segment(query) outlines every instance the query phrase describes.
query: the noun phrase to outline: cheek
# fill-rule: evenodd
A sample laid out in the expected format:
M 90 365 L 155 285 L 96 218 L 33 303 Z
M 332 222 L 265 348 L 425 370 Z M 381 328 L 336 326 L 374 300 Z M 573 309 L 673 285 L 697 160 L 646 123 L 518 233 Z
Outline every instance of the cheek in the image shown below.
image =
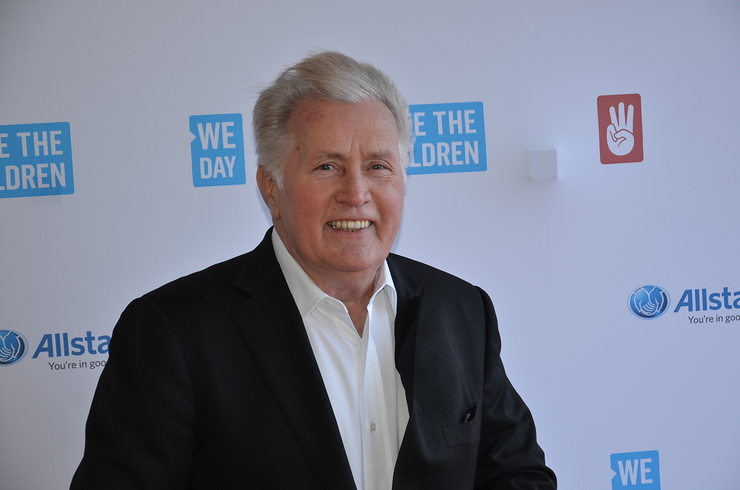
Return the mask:
M 285 199 L 283 214 L 284 218 L 287 212 L 292 225 L 296 228 L 308 228 L 315 227 L 317 223 L 321 222 L 325 214 L 327 207 L 325 200 L 320 194 L 320 190 L 315 189 L 310 186 L 304 186 L 300 188 L 293 189 L 289 199 Z
M 383 206 L 382 210 L 384 221 L 387 221 L 389 225 L 395 225 L 397 228 L 400 223 L 403 211 L 404 197 L 403 190 L 395 189 L 391 192 L 386 193 L 383 197 Z

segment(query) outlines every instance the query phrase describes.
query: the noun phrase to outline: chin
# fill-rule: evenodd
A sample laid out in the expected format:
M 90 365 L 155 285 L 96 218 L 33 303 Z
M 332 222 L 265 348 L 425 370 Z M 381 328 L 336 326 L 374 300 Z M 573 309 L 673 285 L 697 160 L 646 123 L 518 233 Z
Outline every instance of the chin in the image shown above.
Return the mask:
M 346 272 L 358 272 L 365 271 L 372 268 L 377 269 L 382 263 L 385 257 L 372 259 L 368 257 L 358 258 L 357 254 L 353 254 L 343 257 L 339 257 L 335 256 L 332 265 L 335 269 Z

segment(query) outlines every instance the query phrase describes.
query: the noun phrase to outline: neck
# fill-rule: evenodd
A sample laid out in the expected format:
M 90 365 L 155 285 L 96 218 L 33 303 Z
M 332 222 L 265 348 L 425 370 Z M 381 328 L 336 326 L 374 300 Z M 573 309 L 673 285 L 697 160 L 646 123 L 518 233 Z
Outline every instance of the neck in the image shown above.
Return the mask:
M 367 307 L 374 291 L 376 271 L 359 273 L 360 272 L 349 273 L 345 272 L 339 273 L 340 277 L 329 277 L 325 274 L 319 275 L 306 271 L 311 279 L 327 294 L 341 301 L 347 308 L 354 326 L 360 336 L 362 336 L 367 315 Z

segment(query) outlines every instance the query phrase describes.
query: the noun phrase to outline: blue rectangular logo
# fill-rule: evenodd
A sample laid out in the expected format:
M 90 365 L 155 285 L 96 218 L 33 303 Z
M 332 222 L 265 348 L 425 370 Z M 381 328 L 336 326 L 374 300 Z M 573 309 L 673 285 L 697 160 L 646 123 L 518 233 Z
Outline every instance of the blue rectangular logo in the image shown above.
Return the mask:
M 645 451 L 639 452 L 611 454 L 611 469 L 616 473 L 612 480 L 612 490 L 632 489 L 637 490 L 660 490 L 659 451 Z
M 413 105 L 409 106 L 415 140 L 412 158 L 408 170 L 409 175 L 420 174 L 481 171 L 487 170 L 487 160 L 483 105 L 481 102 Z
M 57 122 L 0 126 L 0 198 L 72 194 L 74 193 L 74 185 L 70 127 L 69 122 Z
M 242 115 L 236 114 L 200 115 L 189 116 L 190 130 L 194 137 L 191 144 L 193 185 L 197 187 L 246 184 L 246 178 Z

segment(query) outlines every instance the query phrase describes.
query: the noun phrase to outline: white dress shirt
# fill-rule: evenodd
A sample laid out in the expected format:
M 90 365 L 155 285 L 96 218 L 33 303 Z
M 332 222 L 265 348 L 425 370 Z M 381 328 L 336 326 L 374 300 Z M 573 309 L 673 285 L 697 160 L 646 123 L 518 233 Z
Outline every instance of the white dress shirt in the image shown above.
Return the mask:
M 374 292 L 368 305 L 368 312 L 362 336 L 358 334 L 343 303 L 325 293 L 317 286 L 289 253 L 275 230 L 272 231 L 272 241 L 276 256 L 301 316 L 329 397 L 356 485 L 358 490 L 390 490 L 397 456 L 409 417 L 404 388 L 395 366 L 394 325 L 397 303 L 397 295 L 386 261 L 376 275 Z

